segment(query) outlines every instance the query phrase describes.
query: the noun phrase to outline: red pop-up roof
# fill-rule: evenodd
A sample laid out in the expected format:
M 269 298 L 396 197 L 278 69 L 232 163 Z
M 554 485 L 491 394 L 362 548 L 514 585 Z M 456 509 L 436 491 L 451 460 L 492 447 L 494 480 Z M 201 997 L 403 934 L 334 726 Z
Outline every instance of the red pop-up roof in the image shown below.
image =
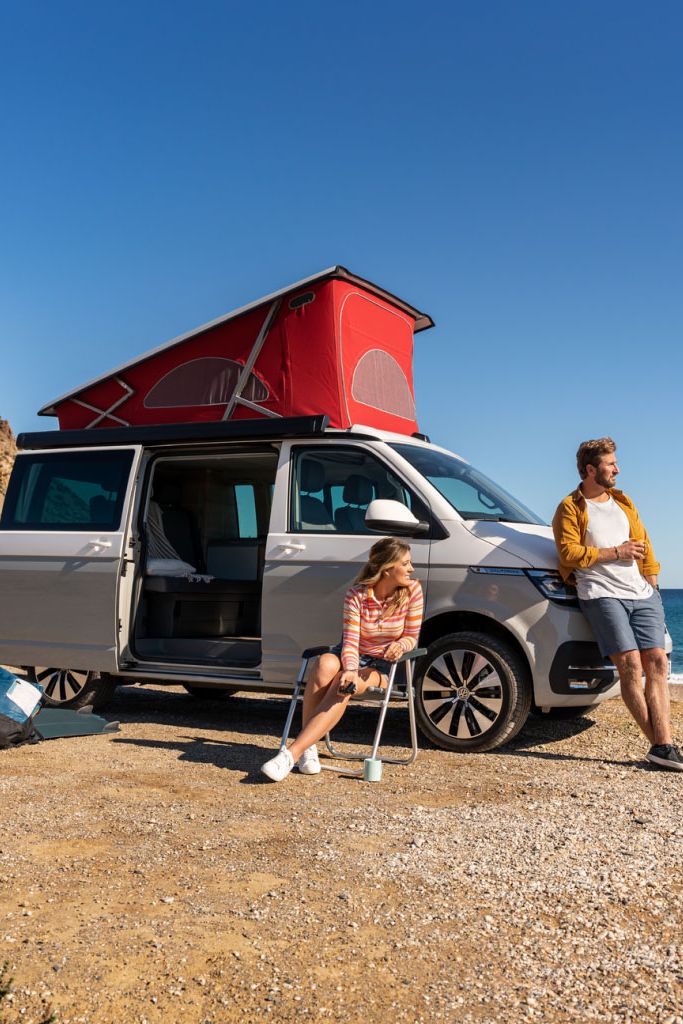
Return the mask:
M 329 414 L 331 426 L 345 428 L 357 423 L 407 434 L 417 431 L 412 372 L 413 332 L 433 326 L 431 318 L 387 292 L 340 267 L 333 267 L 188 333 L 67 394 L 41 409 L 39 415 L 57 415 L 61 429 L 74 429 L 317 414 Z

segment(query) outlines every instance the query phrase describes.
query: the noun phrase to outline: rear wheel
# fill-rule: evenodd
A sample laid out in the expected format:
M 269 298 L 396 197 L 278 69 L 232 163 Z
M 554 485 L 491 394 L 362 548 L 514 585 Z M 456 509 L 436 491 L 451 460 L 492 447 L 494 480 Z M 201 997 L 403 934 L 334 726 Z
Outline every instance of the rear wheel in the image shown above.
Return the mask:
M 483 633 L 473 631 L 450 634 L 432 643 L 420 663 L 415 683 L 416 713 L 419 726 L 424 735 L 441 749 L 460 752 L 480 752 L 493 749 L 510 740 L 524 725 L 531 707 L 532 689 L 527 669 L 518 653 L 507 643 Z
M 85 670 L 67 669 L 35 666 L 24 669 L 29 679 L 40 684 L 44 692 L 44 704 L 49 707 L 77 709 L 88 706 L 100 708 L 111 699 L 118 683 L 112 676 Z

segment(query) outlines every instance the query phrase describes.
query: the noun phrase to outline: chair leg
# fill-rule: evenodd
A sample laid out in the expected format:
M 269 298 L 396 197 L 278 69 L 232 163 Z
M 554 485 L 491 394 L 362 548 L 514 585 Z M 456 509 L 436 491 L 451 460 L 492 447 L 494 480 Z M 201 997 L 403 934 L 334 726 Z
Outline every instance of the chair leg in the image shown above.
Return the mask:
M 393 665 L 389 677 L 386 692 L 381 707 L 370 756 L 372 759 L 376 759 L 389 701 L 390 699 L 396 672 L 396 665 Z
M 303 659 L 292 696 L 280 744 L 280 749 L 284 749 L 289 735 L 294 714 L 301 690 L 303 686 L 308 665 L 308 659 Z
M 407 766 L 416 760 L 418 752 L 418 744 L 414 702 L 413 677 L 413 662 L 409 660 L 406 664 L 406 692 L 408 704 L 409 724 L 411 744 L 411 752 L 407 758 L 382 758 L 383 762 Z M 390 699 L 393 688 L 395 674 L 397 666 L 392 666 L 389 677 L 386 691 L 380 707 L 380 714 L 374 736 L 370 758 L 376 759 Z M 365 760 L 366 756 L 362 754 L 352 754 L 344 753 L 335 748 L 329 733 L 325 737 L 326 747 L 331 756 L 337 759 L 348 760 Z
M 407 758 L 382 758 L 383 762 L 407 766 L 416 760 L 418 753 L 418 743 L 413 682 L 413 661 L 406 661 L 406 694 L 408 705 L 409 726 L 411 743 L 411 752 Z M 397 665 L 393 665 L 390 671 L 386 690 L 381 702 L 379 718 L 374 735 L 370 759 L 376 759 L 380 744 L 387 711 L 393 688 Z M 304 662 L 297 681 L 284 730 L 281 746 L 285 746 L 299 693 L 305 676 L 307 662 Z M 364 761 L 368 758 L 365 754 L 351 754 L 342 752 L 334 746 L 329 731 L 324 738 L 327 750 L 331 757 L 337 760 Z M 322 764 L 321 768 L 356 777 L 363 777 L 363 768 L 354 769 L 331 765 Z
M 415 716 L 413 681 L 413 664 L 411 660 L 406 663 L 406 694 L 408 703 L 409 723 L 411 742 L 411 754 L 406 758 L 392 758 L 386 757 L 382 759 L 385 763 L 389 763 L 403 765 L 410 765 L 416 760 L 418 752 L 417 730 Z M 373 747 L 373 752 L 372 756 L 376 757 L 376 748 Z M 379 740 L 379 733 L 376 739 Z
M 388 679 L 387 686 L 380 708 L 380 715 L 374 737 L 372 751 L 370 757 L 375 758 L 380 739 L 387 708 L 393 687 L 393 684 L 397 666 L 393 665 L 390 671 Z M 332 742 L 330 733 L 325 734 L 325 742 L 327 749 L 331 756 L 337 759 L 350 760 L 365 760 L 367 755 L 359 754 L 350 754 L 341 752 L 335 748 Z

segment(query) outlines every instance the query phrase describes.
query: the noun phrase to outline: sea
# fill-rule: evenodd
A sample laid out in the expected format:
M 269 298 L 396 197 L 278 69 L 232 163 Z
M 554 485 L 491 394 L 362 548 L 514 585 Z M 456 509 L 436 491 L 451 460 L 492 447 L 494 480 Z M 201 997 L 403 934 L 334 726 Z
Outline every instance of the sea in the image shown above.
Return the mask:
M 667 626 L 673 643 L 672 662 L 671 661 L 672 680 L 679 683 L 683 683 L 683 589 L 662 589 L 661 594 L 664 607 Z

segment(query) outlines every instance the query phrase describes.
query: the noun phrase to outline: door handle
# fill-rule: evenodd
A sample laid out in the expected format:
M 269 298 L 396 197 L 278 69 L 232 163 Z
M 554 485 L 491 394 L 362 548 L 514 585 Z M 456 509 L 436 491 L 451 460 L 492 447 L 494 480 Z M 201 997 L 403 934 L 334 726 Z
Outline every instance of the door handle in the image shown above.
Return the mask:
M 293 542 L 289 542 L 287 543 L 283 543 L 277 546 L 281 549 L 286 552 L 298 551 L 302 551 L 306 550 L 306 545 L 301 543 Z
M 97 548 L 110 548 L 113 546 L 111 541 L 100 538 L 97 538 L 90 541 L 91 545 Z

